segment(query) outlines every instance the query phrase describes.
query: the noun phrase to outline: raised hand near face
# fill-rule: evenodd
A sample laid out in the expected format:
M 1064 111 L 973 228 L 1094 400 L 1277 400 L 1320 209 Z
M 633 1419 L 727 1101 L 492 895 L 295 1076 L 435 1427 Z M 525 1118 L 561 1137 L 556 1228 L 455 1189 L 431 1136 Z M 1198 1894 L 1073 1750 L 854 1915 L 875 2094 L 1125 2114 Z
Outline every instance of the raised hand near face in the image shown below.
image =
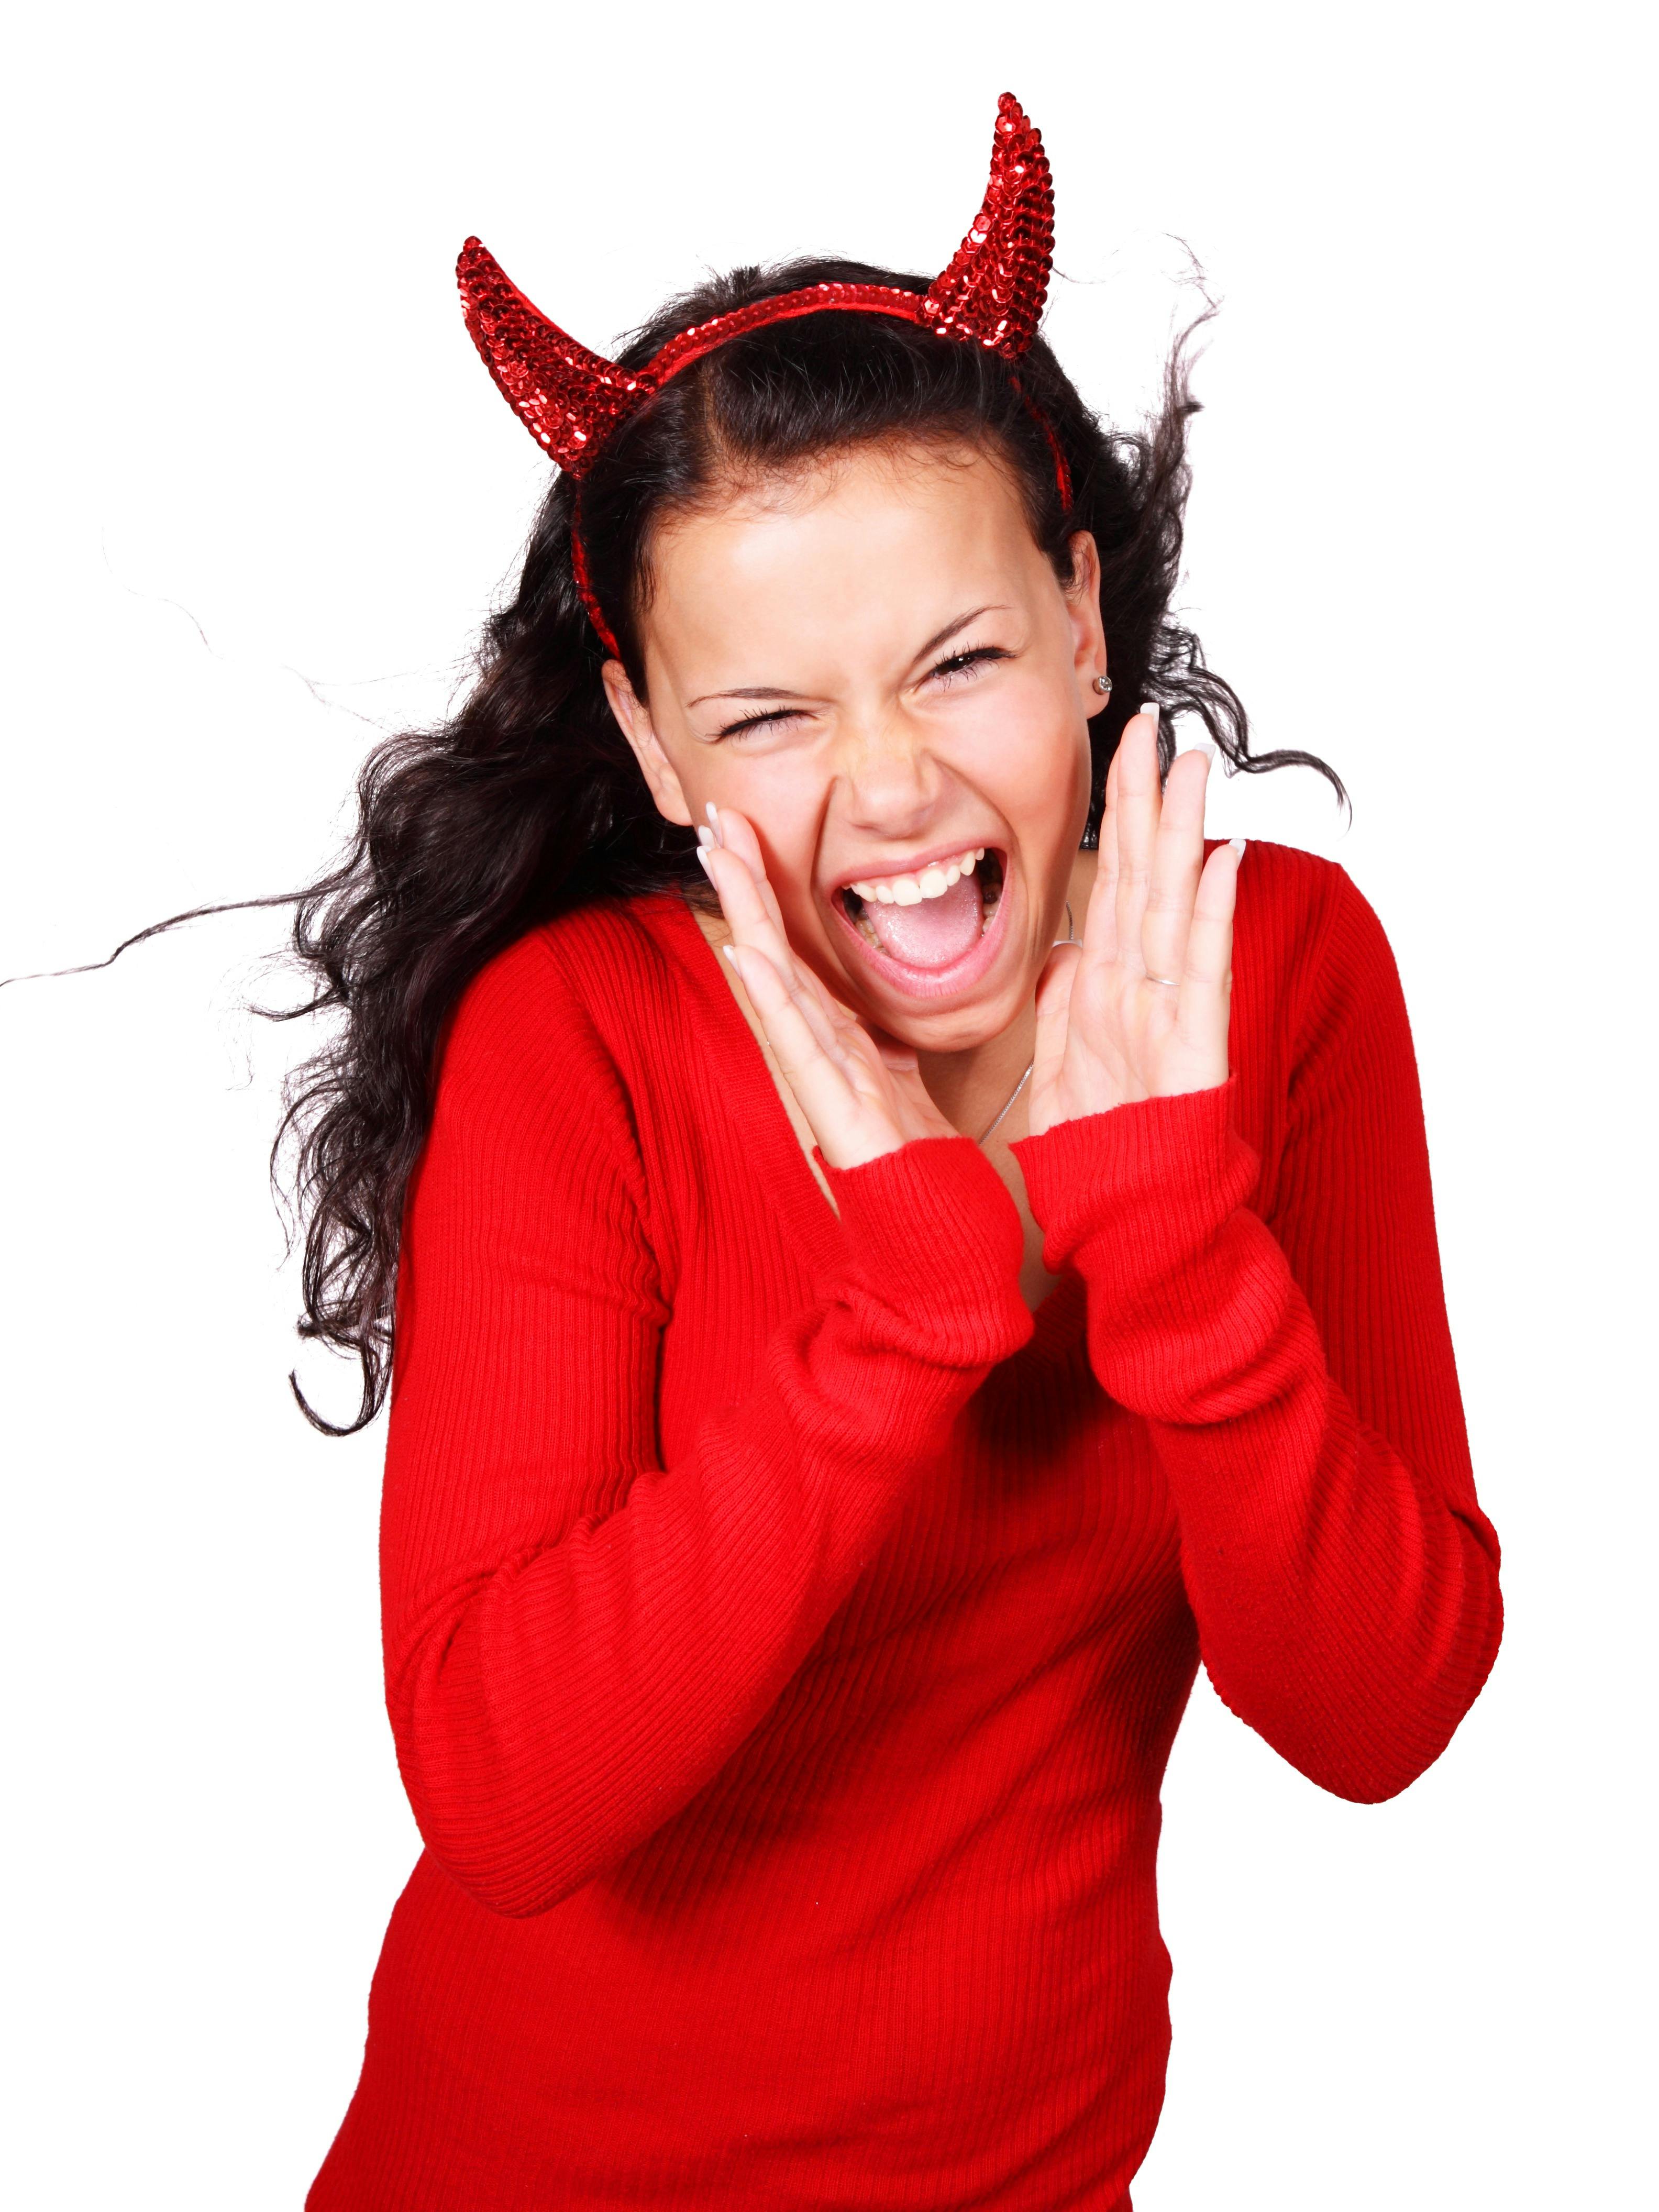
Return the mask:
M 1034 1136 L 1061 1122 L 1145 1099 L 1212 1088 L 1226 1082 L 1233 914 L 1241 843 L 1221 847 L 1204 860 L 1203 827 L 1208 759 L 1193 751 L 1176 758 L 1160 792 L 1155 711 L 1144 710 L 1127 725 L 1109 773 L 1096 878 L 1080 945 L 1057 946 L 1038 985 L 1036 1054 L 1030 1087 L 1029 1127 Z
M 956 1135 L 923 1085 L 914 1051 L 877 1039 L 791 950 L 755 832 L 747 818 L 733 808 L 709 809 L 713 830 L 700 833 L 702 858 L 732 934 L 726 953 L 742 981 L 765 1036 L 809 1122 L 824 1161 L 843 1170 L 865 1164 L 916 1138 Z

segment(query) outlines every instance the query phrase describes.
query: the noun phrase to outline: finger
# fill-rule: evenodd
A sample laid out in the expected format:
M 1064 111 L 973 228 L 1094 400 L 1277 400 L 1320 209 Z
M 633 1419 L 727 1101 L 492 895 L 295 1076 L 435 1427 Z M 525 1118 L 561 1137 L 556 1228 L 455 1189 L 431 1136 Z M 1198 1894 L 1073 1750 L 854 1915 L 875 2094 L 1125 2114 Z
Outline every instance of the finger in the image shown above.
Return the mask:
M 1081 947 L 1061 944 L 1054 949 L 1039 980 L 1036 997 L 1036 1030 L 1031 1076 L 1034 1096 L 1044 1091 L 1048 1082 L 1058 1074 L 1065 1053 L 1073 987 L 1083 955 Z
M 819 1033 L 829 1036 L 829 1025 L 855 1022 L 857 1018 L 835 999 L 810 965 L 793 952 L 777 897 L 767 875 L 763 854 L 750 822 L 734 808 L 717 810 L 711 804 L 710 813 L 726 842 L 698 847 L 702 864 L 721 899 L 722 910 L 737 939 L 764 952 L 793 983 L 801 983 L 824 1018 Z
M 815 1033 L 815 1004 L 806 986 L 816 979 L 797 962 L 793 986 L 763 952 L 733 943 L 724 950 L 743 981 L 769 1043 L 826 1160 L 836 1166 L 852 1166 L 885 1153 L 913 1136 L 953 1134 L 924 1087 L 915 1053 L 896 1052 L 891 1067 L 863 1026 L 846 1011 L 836 1008 L 841 1036 L 830 1051 L 823 1048 Z
M 860 1028 L 855 1018 L 831 1001 L 811 969 L 797 959 L 784 972 L 787 985 L 803 1018 L 824 1052 L 845 1070 L 850 1064 L 849 1049 Z
M 1217 848 L 1204 865 L 1198 885 L 1188 939 L 1177 1012 L 1177 1024 L 1185 1040 L 1194 1046 L 1219 1044 L 1224 1079 L 1225 1046 L 1231 983 L 1232 947 L 1237 876 L 1244 841 L 1237 840 Z
M 771 963 L 796 1000 L 798 1010 L 826 1053 L 845 1064 L 845 1033 L 858 1027 L 857 1016 L 833 998 L 814 970 L 794 954 L 764 875 L 758 877 L 740 848 L 698 846 L 699 858 L 718 894 L 734 944 L 757 952 Z M 737 818 L 729 811 L 721 817 L 728 823 Z
M 1194 750 L 1182 755 L 1172 764 L 1164 788 L 1141 928 L 1141 954 L 1147 975 L 1179 981 L 1182 975 L 1194 902 L 1203 865 L 1203 822 L 1209 764 L 1206 754 Z
M 854 1085 L 838 1051 L 826 1048 L 796 994 L 769 957 L 756 947 L 733 944 L 726 948 L 726 957 L 738 975 L 774 1054 L 822 1146 L 826 1133 L 845 1120 L 848 1107 L 854 1103 Z
M 711 805 L 709 811 L 717 848 L 737 854 L 756 880 L 763 906 L 781 934 L 784 928 L 781 912 L 769 879 L 758 837 L 750 819 L 736 808 L 717 809 Z
M 709 809 L 726 842 L 704 848 L 706 871 L 716 853 L 736 854 L 753 883 L 760 903 L 757 909 L 740 878 L 726 871 L 726 879 L 733 887 L 735 904 L 743 919 L 743 940 L 755 945 L 787 972 L 793 967 L 793 980 L 803 986 L 828 1024 L 840 1030 L 863 1026 L 854 1011 L 836 998 L 816 970 L 796 953 L 789 939 L 781 908 L 768 874 L 763 854 L 750 821 L 734 808 L 714 809 Z
M 754 877 L 738 855 L 718 848 L 699 846 L 697 857 L 717 895 L 723 916 L 734 933 L 742 932 L 756 939 L 769 928 L 769 917 L 766 915 Z
M 701 861 L 720 898 L 722 912 L 738 941 L 753 945 L 781 965 L 793 962 L 793 957 L 773 900 L 769 901 L 769 886 L 738 851 L 717 846 L 699 847 Z
M 1162 804 L 1158 777 L 1156 715 L 1144 710 L 1128 721 L 1119 747 L 1117 807 L 1117 874 L 1115 890 L 1115 957 L 1120 964 L 1136 973 L 1145 972 L 1141 952 L 1141 924 L 1150 890 L 1152 859 Z
M 1118 864 L 1117 839 L 1117 775 L 1121 748 L 1121 742 L 1109 767 L 1097 847 L 1098 856 L 1095 880 L 1085 920 L 1083 943 L 1089 954 L 1108 960 L 1115 957 L 1115 909 Z

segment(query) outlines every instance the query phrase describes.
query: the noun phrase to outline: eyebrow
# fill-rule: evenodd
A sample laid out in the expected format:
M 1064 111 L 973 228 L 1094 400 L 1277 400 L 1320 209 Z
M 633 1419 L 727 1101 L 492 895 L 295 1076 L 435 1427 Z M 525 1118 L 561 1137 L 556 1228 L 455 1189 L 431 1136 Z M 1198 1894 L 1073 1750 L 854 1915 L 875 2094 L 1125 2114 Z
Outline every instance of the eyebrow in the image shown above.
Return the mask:
M 777 686 L 737 687 L 697 696 L 688 702 L 689 708 L 720 699 L 758 702 L 809 701 L 813 695 L 804 695 Z M 1004 611 L 999 603 L 987 603 L 957 615 L 931 638 L 914 655 L 911 666 L 925 659 L 973 622 L 988 612 Z
M 955 618 L 931 638 L 919 649 L 912 663 L 912 666 L 927 659 L 969 624 L 988 612 L 1006 611 L 998 603 L 987 603 L 967 611 Z

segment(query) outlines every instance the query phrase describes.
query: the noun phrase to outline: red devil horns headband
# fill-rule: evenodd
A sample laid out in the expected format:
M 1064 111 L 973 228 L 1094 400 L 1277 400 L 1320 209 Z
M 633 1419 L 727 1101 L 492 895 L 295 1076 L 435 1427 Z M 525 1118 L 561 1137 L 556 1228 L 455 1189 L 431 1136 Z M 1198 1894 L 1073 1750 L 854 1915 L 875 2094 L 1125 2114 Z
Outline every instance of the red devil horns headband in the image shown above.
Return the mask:
M 981 346 L 1013 363 L 1027 350 L 1036 333 L 1045 301 L 1052 256 L 1053 198 L 1049 168 L 1039 134 L 1011 94 L 1000 96 L 985 200 L 957 255 L 925 295 L 880 285 L 829 283 L 761 301 L 678 333 L 640 370 L 625 369 L 580 345 L 529 302 L 476 237 L 468 240 L 459 259 L 458 276 L 467 328 L 500 391 L 542 447 L 564 470 L 580 477 L 621 424 L 676 375 L 726 341 L 773 323 L 830 310 L 879 313 L 921 324 L 944 337 Z M 573 526 L 572 550 L 578 586 L 599 635 L 614 658 L 618 650 L 590 591 L 580 541 Z M 1044 421 L 1063 501 L 1071 504 L 1069 476 L 1052 431 Z

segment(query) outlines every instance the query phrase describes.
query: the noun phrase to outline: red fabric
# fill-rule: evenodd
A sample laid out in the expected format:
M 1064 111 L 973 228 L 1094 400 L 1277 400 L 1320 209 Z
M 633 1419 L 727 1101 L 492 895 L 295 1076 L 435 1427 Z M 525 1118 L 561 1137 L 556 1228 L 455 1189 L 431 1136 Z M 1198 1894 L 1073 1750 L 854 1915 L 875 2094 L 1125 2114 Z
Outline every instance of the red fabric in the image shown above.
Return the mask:
M 1241 875 L 1231 1083 L 1073 1123 L 1017 1147 L 1060 1285 L 1032 1322 L 1017 1295 L 1018 1215 L 993 1170 L 967 1139 L 932 1140 L 830 1179 L 841 1218 L 826 1205 L 714 957 L 678 896 L 597 906 L 531 935 L 490 965 L 458 1014 L 408 1224 L 382 1535 L 387 1692 L 401 1768 L 428 1847 L 395 1911 L 374 1984 L 362 2081 L 308 2201 L 312 2212 L 528 2212 L 550 2208 L 1121 2209 L 1160 2106 L 1169 2023 L 1153 1883 L 1162 1769 L 1200 1656 L 1225 1701 L 1317 1784 L 1362 1801 L 1399 1791 L 1440 1753 L 1487 1674 L 1501 1631 L 1495 1536 L 1475 1504 L 1442 1294 L 1413 1050 L 1393 964 L 1376 919 L 1338 868 L 1255 844 Z

